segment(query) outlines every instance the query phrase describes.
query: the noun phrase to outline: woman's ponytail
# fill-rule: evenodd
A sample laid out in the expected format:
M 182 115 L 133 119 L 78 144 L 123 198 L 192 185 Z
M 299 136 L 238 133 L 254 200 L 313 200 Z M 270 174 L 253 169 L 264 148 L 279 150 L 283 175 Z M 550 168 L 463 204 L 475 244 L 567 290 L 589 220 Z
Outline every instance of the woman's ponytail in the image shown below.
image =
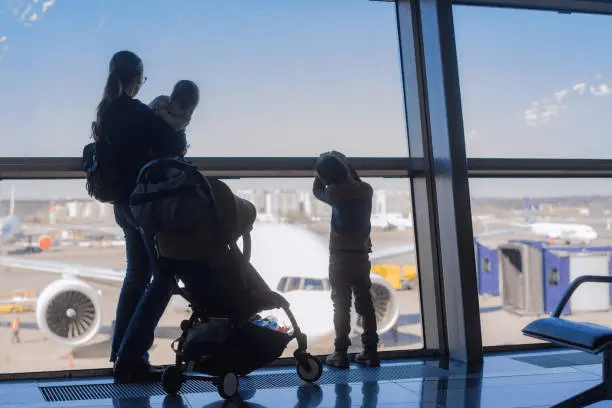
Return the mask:
M 123 87 L 121 83 L 121 79 L 117 71 L 114 70 L 109 74 L 104 91 L 103 100 L 110 102 L 115 100 L 120 97 L 123 91 Z

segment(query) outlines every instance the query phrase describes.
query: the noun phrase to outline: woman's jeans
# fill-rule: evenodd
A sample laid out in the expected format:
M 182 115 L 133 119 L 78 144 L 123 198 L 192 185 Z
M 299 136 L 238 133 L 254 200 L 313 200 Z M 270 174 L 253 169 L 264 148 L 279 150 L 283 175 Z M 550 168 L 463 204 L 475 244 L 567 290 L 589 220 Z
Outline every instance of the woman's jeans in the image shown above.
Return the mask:
M 118 300 L 112 344 L 110 361 L 114 362 L 118 359 L 125 361 L 143 361 L 147 363 L 149 359 L 148 352 L 153 344 L 155 329 L 165 310 L 173 293 L 174 282 L 171 274 L 162 274 L 156 266 L 154 255 L 151 251 L 153 247 L 145 244 L 145 238 L 141 233 L 128 204 L 115 204 L 114 211 L 116 222 L 124 230 L 127 258 L 126 273 Z

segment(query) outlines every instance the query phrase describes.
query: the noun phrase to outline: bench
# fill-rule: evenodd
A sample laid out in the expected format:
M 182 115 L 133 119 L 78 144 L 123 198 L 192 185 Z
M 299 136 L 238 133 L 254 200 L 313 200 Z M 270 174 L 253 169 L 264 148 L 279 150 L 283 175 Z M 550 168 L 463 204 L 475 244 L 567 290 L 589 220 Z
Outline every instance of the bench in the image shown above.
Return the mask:
M 524 335 L 551 343 L 593 354 L 603 353 L 602 383 L 568 399 L 554 406 L 558 408 L 563 407 L 584 407 L 601 401 L 612 400 L 612 328 L 591 323 L 580 323 L 562 319 L 561 314 L 571 296 L 580 285 L 587 282 L 596 283 L 612 283 L 612 276 L 587 276 L 576 278 L 567 289 L 559 301 L 550 317 L 538 319 L 524 327 L 522 331 Z

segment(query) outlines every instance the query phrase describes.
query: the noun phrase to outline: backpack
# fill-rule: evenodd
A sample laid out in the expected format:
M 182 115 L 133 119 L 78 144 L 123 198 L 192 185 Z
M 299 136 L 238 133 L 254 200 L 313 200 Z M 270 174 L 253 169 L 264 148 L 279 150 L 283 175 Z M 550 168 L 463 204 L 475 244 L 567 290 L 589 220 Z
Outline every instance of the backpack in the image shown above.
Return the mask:
M 111 144 L 104 142 L 95 142 L 87 144 L 84 148 L 82 157 L 84 169 L 86 173 L 86 189 L 89 195 L 100 202 L 109 203 L 113 203 L 125 197 L 123 185 L 123 179 L 119 162 Z
M 155 240 L 158 254 L 165 258 L 180 260 L 209 260 L 216 255 L 226 253 L 228 248 L 236 243 L 239 237 L 251 230 L 256 218 L 256 210 L 253 204 L 234 195 L 229 187 L 219 180 L 204 177 L 199 170 L 185 159 L 175 158 L 165 158 L 151 161 L 141 169 L 135 188 L 130 198 L 130 206 L 135 219 L 145 236 L 151 237 Z

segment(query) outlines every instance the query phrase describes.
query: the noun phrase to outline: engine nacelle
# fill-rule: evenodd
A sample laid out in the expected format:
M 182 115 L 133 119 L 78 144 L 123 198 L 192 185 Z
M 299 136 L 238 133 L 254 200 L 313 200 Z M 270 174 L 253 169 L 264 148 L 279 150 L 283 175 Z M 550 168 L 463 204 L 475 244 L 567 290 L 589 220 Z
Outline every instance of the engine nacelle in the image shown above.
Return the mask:
M 377 333 L 382 334 L 393 328 L 399 317 L 399 306 L 394 288 L 385 278 L 377 274 L 370 274 L 372 284 L 371 293 L 377 321 Z M 361 333 L 363 330 L 361 318 L 357 314 L 353 306 L 352 313 L 352 322 L 351 326 L 356 333 Z
M 67 278 L 55 281 L 46 287 L 41 293 L 37 301 L 36 310 L 36 317 L 39 328 L 52 340 L 64 345 L 75 346 L 83 345 L 92 339 L 100 329 L 102 321 L 102 311 L 100 297 L 96 290 L 85 282 L 75 278 Z

